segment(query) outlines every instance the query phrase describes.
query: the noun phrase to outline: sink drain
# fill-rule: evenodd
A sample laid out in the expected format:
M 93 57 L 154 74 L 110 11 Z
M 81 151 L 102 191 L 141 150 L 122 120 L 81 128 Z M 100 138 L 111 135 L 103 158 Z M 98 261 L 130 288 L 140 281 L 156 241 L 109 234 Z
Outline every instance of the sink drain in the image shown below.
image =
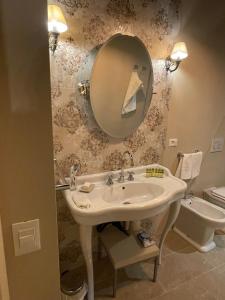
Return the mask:
M 132 204 L 128 201 L 126 201 L 122 203 L 125 205 Z

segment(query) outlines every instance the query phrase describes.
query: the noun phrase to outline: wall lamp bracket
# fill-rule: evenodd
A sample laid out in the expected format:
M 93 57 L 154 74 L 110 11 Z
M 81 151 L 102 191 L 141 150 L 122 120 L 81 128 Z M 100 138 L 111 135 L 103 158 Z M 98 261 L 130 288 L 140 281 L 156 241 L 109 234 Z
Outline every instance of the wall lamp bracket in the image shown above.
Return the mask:
M 90 94 L 90 81 L 88 80 L 82 80 L 82 81 L 78 83 L 78 87 L 80 95 L 87 96 Z
M 59 33 L 55 32 L 49 32 L 49 49 L 51 50 L 52 54 L 54 54 L 58 44 Z
M 167 58 L 165 63 L 166 67 L 166 71 L 173 72 L 177 70 L 181 62 L 182 61 L 175 61 L 170 58 L 170 56 L 168 57 Z
M 59 6 L 51 4 L 49 4 L 48 7 L 48 22 L 49 42 L 49 48 L 54 55 L 54 53 L 58 44 L 58 39 L 60 34 L 68 30 L 68 27 L 65 18 L 61 9 Z
M 184 42 L 177 42 L 174 46 L 172 50 L 171 55 L 166 58 L 165 63 L 166 71 L 171 72 L 173 72 L 177 70 L 181 62 L 182 61 L 188 57 L 188 53 L 186 45 Z

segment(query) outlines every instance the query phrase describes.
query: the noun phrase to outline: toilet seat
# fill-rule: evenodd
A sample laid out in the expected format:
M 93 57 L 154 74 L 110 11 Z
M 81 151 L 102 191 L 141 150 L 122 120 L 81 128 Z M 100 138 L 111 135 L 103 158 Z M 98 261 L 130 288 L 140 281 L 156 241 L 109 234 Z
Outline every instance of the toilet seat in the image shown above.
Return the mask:
M 225 201 L 225 187 L 222 187 L 218 188 L 212 189 L 212 194 L 216 196 L 217 197 L 218 197 L 223 200 Z
M 225 209 L 225 186 L 223 186 L 218 188 L 216 187 L 212 187 L 204 190 L 203 194 L 203 198 L 208 201 L 224 209 Z

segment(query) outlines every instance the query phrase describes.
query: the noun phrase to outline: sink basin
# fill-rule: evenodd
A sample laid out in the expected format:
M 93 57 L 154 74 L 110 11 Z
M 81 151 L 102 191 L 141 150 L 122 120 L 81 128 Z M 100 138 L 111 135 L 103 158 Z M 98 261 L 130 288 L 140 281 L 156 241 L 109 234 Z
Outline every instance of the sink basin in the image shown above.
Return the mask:
M 147 201 L 150 201 L 156 197 L 160 196 L 164 191 L 164 190 L 161 186 L 148 182 L 150 183 L 134 182 L 136 181 L 132 182 L 128 182 L 120 184 L 113 185 L 109 187 L 108 186 L 104 188 L 104 191 L 102 197 L 104 201 L 111 203 L 121 204 L 125 205 L 134 204 L 140 204 Z
M 134 177 L 134 181 L 126 181 L 123 183 L 118 183 L 116 179 L 114 179 L 114 184 L 110 186 L 106 185 L 106 179 L 109 173 L 102 173 L 77 177 L 78 186 L 76 191 L 65 190 L 64 195 L 73 216 L 77 223 L 87 225 L 95 225 L 106 222 L 115 221 L 119 221 L 140 220 L 157 214 L 168 208 L 171 203 L 180 199 L 183 198 L 186 187 L 186 183 L 172 175 L 168 169 L 159 165 L 149 165 L 125 170 L 125 175 L 127 171 L 132 171 L 135 173 Z M 159 167 L 164 169 L 164 178 L 147 178 L 145 174 L 145 169 L 151 167 Z M 90 193 L 83 193 L 79 191 L 79 187 L 85 182 L 90 182 L 95 184 L 94 190 Z M 76 199 L 90 203 L 89 208 L 79 208 L 76 204 Z M 114 178 L 118 177 L 119 171 L 114 172 Z

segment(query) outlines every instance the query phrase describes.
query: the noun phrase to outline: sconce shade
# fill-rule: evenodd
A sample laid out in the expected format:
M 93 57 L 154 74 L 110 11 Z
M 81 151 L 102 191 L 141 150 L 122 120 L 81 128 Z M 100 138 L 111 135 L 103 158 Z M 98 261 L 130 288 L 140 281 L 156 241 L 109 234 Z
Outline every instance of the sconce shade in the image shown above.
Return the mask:
M 179 42 L 174 45 L 171 55 L 170 54 L 170 58 L 174 61 L 179 61 L 179 62 L 183 60 L 188 57 L 188 53 L 186 45 L 184 42 Z
M 67 31 L 68 27 L 66 23 L 66 21 L 61 9 L 61 8 L 55 5 L 48 5 L 48 31 L 52 33 L 62 33 L 66 31 Z

